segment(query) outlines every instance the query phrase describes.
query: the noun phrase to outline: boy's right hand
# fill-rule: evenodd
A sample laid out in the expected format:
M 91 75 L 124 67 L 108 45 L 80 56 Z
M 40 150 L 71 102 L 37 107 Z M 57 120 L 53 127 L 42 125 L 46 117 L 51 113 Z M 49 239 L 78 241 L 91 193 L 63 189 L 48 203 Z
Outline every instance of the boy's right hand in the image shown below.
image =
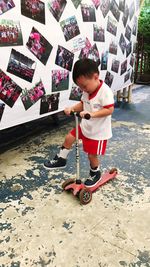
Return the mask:
M 71 107 L 68 107 L 64 109 L 64 113 L 69 116 L 71 112 L 72 111 L 73 111 Z

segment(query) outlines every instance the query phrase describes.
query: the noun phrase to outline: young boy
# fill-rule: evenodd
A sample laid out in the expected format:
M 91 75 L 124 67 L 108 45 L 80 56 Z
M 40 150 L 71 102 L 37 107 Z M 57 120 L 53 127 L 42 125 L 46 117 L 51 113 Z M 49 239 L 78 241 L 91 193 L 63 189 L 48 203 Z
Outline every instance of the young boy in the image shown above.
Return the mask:
M 88 154 L 88 158 L 90 163 L 90 177 L 85 182 L 85 187 L 91 187 L 96 185 L 100 181 L 101 177 L 99 166 L 100 164 L 98 155 L 104 155 L 106 150 L 107 140 L 112 137 L 111 122 L 111 115 L 114 110 L 114 101 L 113 94 L 111 90 L 103 81 L 99 80 L 99 75 L 98 64 L 94 61 L 90 59 L 85 58 L 77 61 L 74 66 L 73 73 L 73 81 L 80 87 L 83 92 L 80 102 L 76 104 L 71 107 L 65 108 L 64 113 L 69 116 L 71 111 L 79 112 L 82 119 L 79 128 L 79 139 L 82 139 L 83 146 L 83 150 Z M 45 167 L 50 169 L 57 168 L 61 168 L 66 166 L 66 160 L 70 149 L 75 141 L 75 128 L 67 134 L 64 142 L 60 150 L 59 154 L 57 154 L 53 160 L 47 161 L 44 164 Z M 89 120 L 84 119 L 84 115 L 89 113 L 91 117 Z

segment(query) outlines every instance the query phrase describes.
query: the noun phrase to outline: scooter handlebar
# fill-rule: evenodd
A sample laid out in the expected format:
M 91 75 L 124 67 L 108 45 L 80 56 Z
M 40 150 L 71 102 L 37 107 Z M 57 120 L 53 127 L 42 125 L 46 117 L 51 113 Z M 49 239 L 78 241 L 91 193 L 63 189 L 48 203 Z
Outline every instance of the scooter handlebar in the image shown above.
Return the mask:
M 71 111 L 70 115 L 76 115 L 77 117 L 81 117 L 80 114 L 80 112 L 75 112 Z M 84 119 L 89 120 L 91 117 L 89 113 L 87 113 L 84 115 Z

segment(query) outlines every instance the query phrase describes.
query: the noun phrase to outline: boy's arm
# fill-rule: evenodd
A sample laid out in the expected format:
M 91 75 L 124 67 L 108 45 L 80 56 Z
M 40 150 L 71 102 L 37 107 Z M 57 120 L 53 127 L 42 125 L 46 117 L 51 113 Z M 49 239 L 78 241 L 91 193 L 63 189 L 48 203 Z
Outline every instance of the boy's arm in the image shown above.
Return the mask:
M 93 112 L 84 111 L 80 112 L 80 116 L 83 117 L 84 117 L 85 114 L 88 113 L 90 114 L 91 118 L 96 118 L 108 116 L 112 114 L 114 110 L 114 105 L 113 105 L 109 107 L 104 107 L 100 110 Z
M 74 105 L 70 107 L 65 108 L 64 111 L 66 115 L 70 115 L 71 111 L 75 112 L 79 112 L 83 111 L 83 103 L 81 100 L 80 102 L 75 105 Z

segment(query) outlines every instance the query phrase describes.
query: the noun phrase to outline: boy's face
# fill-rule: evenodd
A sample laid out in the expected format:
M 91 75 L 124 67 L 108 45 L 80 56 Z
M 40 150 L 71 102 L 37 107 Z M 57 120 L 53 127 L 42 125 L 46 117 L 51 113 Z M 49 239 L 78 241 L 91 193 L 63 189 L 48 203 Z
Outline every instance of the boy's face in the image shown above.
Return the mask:
M 80 89 L 89 94 L 92 94 L 98 87 L 100 83 L 99 78 L 99 77 L 98 73 L 94 73 L 91 77 L 88 77 L 83 75 L 79 76 L 80 77 L 76 80 L 76 84 L 80 87 Z

